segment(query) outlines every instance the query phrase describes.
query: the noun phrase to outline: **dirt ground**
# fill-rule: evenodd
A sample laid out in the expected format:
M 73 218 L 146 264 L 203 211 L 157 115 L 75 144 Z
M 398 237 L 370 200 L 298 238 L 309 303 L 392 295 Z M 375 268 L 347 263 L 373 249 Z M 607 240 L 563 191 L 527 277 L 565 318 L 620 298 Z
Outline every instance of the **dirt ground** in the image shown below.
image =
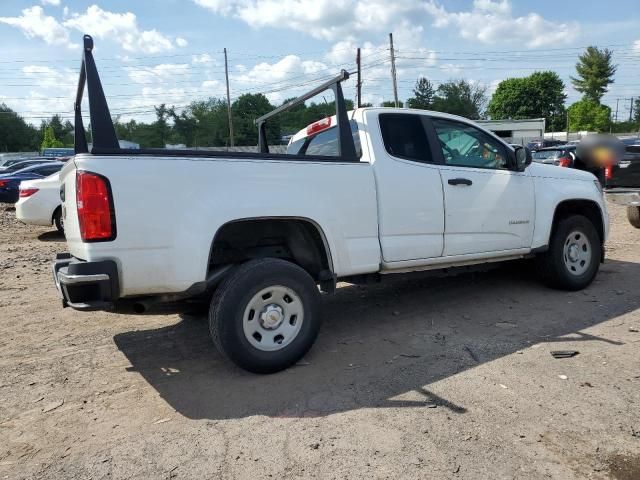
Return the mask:
M 640 232 L 627 223 L 623 209 L 612 206 L 612 234 L 607 245 L 607 260 L 593 285 L 582 293 L 555 292 L 538 284 L 525 264 L 518 263 L 485 273 L 441 279 L 401 280 L 368 287 L 345 286 L 323 300 L 325 322 L 315 347 L 299 365 L 276 375 L 251 375 L 223 361 L 210 342 L 205 319 L 186 316 L 132 316 L 62 310 L 49 270 L 54 253 L 66 250 L 64 241 L 49 228 L 21 226 L 10 211 L 0 211 L 0 478 L 21 479 L 183 478 L 464 479 L 640 479 Z M 579 350 L 574 358 L 553 359 L 550 350 Z

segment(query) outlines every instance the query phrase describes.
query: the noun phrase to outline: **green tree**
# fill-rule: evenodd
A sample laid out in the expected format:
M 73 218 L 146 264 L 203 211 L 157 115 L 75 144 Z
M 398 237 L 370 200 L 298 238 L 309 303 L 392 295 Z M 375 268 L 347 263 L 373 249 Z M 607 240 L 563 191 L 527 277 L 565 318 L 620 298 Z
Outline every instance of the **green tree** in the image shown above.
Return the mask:
M 263 94 L 243 94 L 233 102 L 232 109 L 234 126 L 235 144 L 247 146 L 257 145 L 258 141 L 258 131 L 254 120 L 275 108 Z M 280 125 L 278 116 L 267 121 L 266 126 L 267 139 L 270 144 L 280 143 Z
M 487 99 L 486 94 L 486 88 L 480 85 L 471 83 L 463 79 L 458 80 L 451 80 L 440 85 L 437 90 L 433 102 L 433 110 L 458 115 L 472 119 L 477 119 L 481 118 Z
M 60 140 L 56 139 L 53 127 L 47 126 L 44 130 L 43 140 L 41 146 L 41 150 L 44 150 L 46 148 L 58 148 L 63 147 L 63 143 Z
M 536 72 L 526 77 L 506 79 L 499 84 L 489 103 L 487 112 L 492 119 L 524 119 L 542 117 L 546 118 L 546 126 L 548 131 L 555 131 L 563 128 L 566 117 L 564 103 L 566 99 L 564 83 L 555 72 L 547 71 L 543 72 Z
M 382 107 L 391 107 L 395 108 L 395 102 L 394 100 L 390 100 L 388 101 L 384 101 L 379 105 Z M 398 107 L 401 108 L 405 105 L 404 104 L 402 101 L 398 101 Z
M 575 89 L 579 92 L 583 93 L 583 98 L 589 100 L 599 103 L 602 97 L 608 90 L 607 86 L 615 82 L 613 78 L 617 68 L 612 62 L 613 52 L 606 48 L 602 50 L 593 46 L 589 46 L 583 54 L 579 58 L 576 67 L 577 77 L 571 77 L 571 81 Z
M 591 131 L 604 132 L 609 130 L 611 113 L 610 106 L 602 105 L 595 101 L 586 99 L 582 99 L 569 107 L 567 111 L 569 118 L 569 127 L 570 131 Z
M 0 151 L 8 152 L 27 151 L 35 151 L 39 149 L 42 137 L 39 130 L 28 124 L 14 111 L 4 104 L 0 104 Z
M 413 97 L 407 100 L 407 104 L 409 108 L 422 109 L 431 109 L 433 104 L 434 92 L 433 84 L 425 77 L 420 77 L 417 81 L 413 90 Z

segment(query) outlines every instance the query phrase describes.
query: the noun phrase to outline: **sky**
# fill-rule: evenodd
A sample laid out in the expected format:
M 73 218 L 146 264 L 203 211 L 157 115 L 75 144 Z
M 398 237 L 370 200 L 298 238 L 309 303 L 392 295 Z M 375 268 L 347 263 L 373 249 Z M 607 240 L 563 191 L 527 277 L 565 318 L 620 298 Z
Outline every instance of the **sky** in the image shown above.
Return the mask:
M 640 96 L 640 7 L 637 0 L 594 1 L 522 0 L 201 0 L 0 0 L 0 103 L 5 103 L 34 125 L 56 113 L 71 120 L 81 54 L 82 34 L 94 36 L 94 55 L 113 117 L 148 121 L 153 118 L 153 106 L 162 103 L 184 109 L 191 101 L 225 96 L 223 48 L 227 49 L 232 100 L 244 93 L 264 93 L 275 104 L 310 89 L 345 69 L 354 72 L 356 48 L 362 49 L 363 101 L 376 104 L 393 98 L 390 68 L 389 33 L 393 33 L 400 100 L 408 98 L 417 78 L 424 76 L 436 84 L 460 77 L 481 84 L 491 93 L 502 79 L 527 75 L 537 70 L 555 70 L 565 82 L 569 104 L 581 98 L 570 85 L 569 76 L 574 75 L 576 58 L 588 44 L 612 49 L 618 69 L 614 83 L 602 101 L 615 109 L 618 102 L 618 119 L 628 118 L 631 97 Z M 343 85 L 346 98 L 355 99 L 355 76 Z

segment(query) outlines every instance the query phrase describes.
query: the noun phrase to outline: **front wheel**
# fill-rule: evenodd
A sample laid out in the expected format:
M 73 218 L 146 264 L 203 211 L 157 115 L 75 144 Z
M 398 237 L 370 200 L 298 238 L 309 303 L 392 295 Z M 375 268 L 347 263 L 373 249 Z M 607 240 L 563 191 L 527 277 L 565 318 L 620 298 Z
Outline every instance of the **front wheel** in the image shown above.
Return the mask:
M 640 207 L 636 206 L 631 206 L 627 207 L 627 216 L 630 223 L 633 226 L 640 229 Z
M 212 338 L 219 351 L 241 368 L 256 373 L 273 373 L 289 367 L 305 355 L 317 337 L 320 325 L 320 294 L 314 281 L 307 272 L 295 264 L 278 259 L 267 258 L 249 261 L 232 270 L 214 293 L 209 313 L 209 325 Z
M 592 282 L 598 272 L 602 251 L 602 245 L 598 234 L 592 222 L 586 217 L 579 215 L 574 215 L 569 217 L 561 219 L 554 228 L 549 246 L 549 250 L 537 258 L 538 270 L 544 282 L 554 288 L 573 291 L 585 288 Z

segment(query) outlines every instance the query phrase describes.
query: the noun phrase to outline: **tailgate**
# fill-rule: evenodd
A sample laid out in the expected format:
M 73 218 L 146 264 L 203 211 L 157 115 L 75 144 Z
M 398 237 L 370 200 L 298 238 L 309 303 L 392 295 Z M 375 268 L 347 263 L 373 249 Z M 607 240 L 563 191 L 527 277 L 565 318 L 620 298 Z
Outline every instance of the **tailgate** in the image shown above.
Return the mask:
M 60 172 L 60 195 L 62 203 L 62 214 L 64 222 L 65 234 L 69 251 L 72 255 L 83 259 L 83 251 L 81 248 L 82 244 L 80 236 L 80 231 L 77 213 L 76 194 L 76 173 L 77 169 L 76 158 L 71 159 Z
M 614 188 L 640 188 L 640 146 L 628 146 L 624 156 L 621 160 L 620 163 L 612 168 L 612 175 L 607 181 L 607 187 Z

